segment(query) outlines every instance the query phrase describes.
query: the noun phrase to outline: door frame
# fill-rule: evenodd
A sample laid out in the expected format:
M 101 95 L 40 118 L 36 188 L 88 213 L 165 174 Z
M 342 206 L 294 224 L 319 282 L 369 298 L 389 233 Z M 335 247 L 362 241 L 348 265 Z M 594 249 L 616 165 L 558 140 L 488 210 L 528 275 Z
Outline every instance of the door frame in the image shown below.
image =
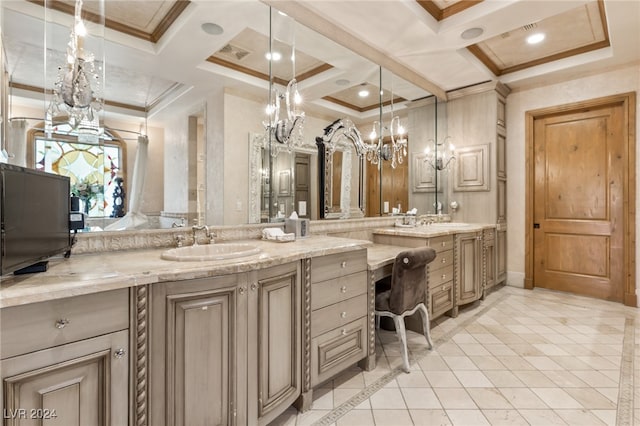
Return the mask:
M 637 302 L 635 277 L 636 201 L 636 92 L 630 92 L 573 103 L 533 110 L 525 112 L 525 271 L 524 288 L 529 289 L 534 289 L 534 235 L 533 231 L 534 215 L 534 187 L 535 183 L 534 174 L 534 121 L 547 116 L 562 113 L 585 111 L 596 107 L 609 106 L 622 106 L 624 119 L 624 141 L 626 157 L 623 184 L 623 220 L 624 274 L 623 303 L 628 306 L 636 307 Z

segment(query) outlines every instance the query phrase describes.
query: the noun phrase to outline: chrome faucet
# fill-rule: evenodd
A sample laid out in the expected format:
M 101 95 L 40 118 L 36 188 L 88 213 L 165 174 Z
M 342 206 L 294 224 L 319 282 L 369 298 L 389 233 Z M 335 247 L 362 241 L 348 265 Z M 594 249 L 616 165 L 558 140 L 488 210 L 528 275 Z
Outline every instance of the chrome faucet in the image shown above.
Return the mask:
M 212 239 L 212 234 L 207 225 L 193 225 L 192 227 L 193 237 L 194 243 L 193 244 L 194 246 L 198 245 L 197 238 L 197 231 L 202 230 L 206 231 L 205 232 L 206 237 L 209 239 L 209 243 L 211 243 Z

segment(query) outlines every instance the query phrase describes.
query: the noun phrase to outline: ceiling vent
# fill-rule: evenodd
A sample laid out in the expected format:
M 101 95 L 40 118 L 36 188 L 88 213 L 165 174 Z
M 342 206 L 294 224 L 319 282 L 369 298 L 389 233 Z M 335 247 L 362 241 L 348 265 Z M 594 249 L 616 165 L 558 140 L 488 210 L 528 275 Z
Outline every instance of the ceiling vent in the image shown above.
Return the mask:
M 504 32 L 506 33 L 502 33 L 501 36 L 500 34 L 501 38 L 505 39 L 509 37 L 510 37 L 510 32 Z
M 251 53 L 250 51 L 241 48 L 237 46 L 231 44 L 227 44 L 218 52 L 224 56 L 227 56 L 239 61 L 241 60 Z
M 524 31 L 529 31 L 534 29 L 538 26 L 537 25 L 536 23 L 531 23 L 533 24 L 528 24 L 522 27 Z

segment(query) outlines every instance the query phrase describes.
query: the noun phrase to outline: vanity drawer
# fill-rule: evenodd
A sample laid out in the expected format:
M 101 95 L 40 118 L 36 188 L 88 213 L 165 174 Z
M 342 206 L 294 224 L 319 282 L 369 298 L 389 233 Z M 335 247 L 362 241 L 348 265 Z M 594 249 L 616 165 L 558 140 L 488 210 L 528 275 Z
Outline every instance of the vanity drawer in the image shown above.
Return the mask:
M 440 252 L 453 249 L 453 235 L 444 235 L 446 236 L 433 237 L 428 239 L 427 246 L 434 248 L 435 251 L 439 253 Z
M 350 299 L 345 300 L 326 307 L 313 311 L 311 315 L 311 338 L 316 337 L 335 328 L 340 327 L 361 317 L 366 317 L 368 304 L 367 295 L 364 294 Z
M 108 333 L 129 328 L 129 289 L 116 290 L 7 308 L 0 310 L 0 358 L 3 359 Z
M 436 257 L 428 266 L 430 274 L 434 273 L 439 270 L 447 267 L 453 265 L 453 250 L 448 250 L 437 253 Z
M 429 288 L 433 288 L 439 286 L 448 281 L 452 280 L 454 276 L 453 271 L 453 265 L 451 264 L 444 268 L 437 270 L 432 273 L 430 272 L 428 277 L 429 283 Z
M 346 299 L 367 293 L 367 272 L 363 271 L 350 275 L 312 284 L 311 289 L 311 308 L 314 310 L 328 306 Z
M 315 386 L 319 384 L 363 358 L 367 355 L 367 318 L 364 317 L 338 328 L 323 334 L 311 340 L 311 385 Z
M 435 287 L 430 287 L 429 304 L 431 318 L 434 318 L 453 308 L 454 304 L 453 285 L 453 280 Z
M 352 274 L 358 272 L 367 270 L 367 258 L 366 249 L 311 258 L 311 282 L 315 283 Z

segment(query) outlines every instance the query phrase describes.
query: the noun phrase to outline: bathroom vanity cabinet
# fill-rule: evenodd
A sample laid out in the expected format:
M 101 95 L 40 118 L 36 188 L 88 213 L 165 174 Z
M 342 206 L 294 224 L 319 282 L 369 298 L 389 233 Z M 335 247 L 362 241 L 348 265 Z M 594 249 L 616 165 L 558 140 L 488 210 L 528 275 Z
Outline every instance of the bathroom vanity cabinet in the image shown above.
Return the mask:
M 151 287 L 151 350 L 149 355 L 150 371 L 150 425 L 229 424 L 266 424 L 282 412 L 277 408 L 288 407 L 297 399 L 301 390 L 301 366 L 300 263 L 295 262 L 262 270 L 216 277 L 158 284 Z
M 100 425 L 123 425 L 128 423 L 129 403 L 129 290 L 123 289 L 6 308 L 1 310 L 0 330 L 2 375 L 4 397 L 3 418 L 5 426 L 36 424 L 63 424 L 67 426 Z

